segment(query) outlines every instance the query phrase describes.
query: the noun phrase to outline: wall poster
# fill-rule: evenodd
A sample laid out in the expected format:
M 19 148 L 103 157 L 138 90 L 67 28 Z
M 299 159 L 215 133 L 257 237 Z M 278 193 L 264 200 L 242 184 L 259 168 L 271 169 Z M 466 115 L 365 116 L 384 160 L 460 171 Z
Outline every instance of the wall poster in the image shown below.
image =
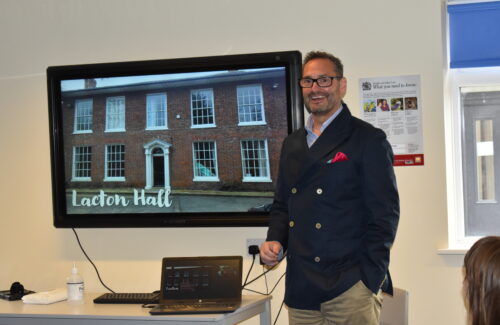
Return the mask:
M 420 90 L 420 75 L 409 75 L 407 76 L 402 76 L 367 78 L 361 78 L 359 82 L 361 103 L 361 113 L 362 119 L 385 131 L 394 152 L 394 166 L 408 166 L 423 165 L 424 161 L 422 123 L 422 102 Z

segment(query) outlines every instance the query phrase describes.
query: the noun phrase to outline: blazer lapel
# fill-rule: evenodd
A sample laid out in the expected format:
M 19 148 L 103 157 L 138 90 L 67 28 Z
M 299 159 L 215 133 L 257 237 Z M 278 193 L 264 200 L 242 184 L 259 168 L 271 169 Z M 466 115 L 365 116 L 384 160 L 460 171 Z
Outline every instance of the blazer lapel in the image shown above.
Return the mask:
M 319 160 L 333 151 L 349 137 L 351 133 L 351 115 L 347 106 L 348 105 L 343 104 L 343 108 L 341 112 L 323 132 L 321 135 L 311 147 L 306 157 L 307 157 L 302 167 L 302 175 Z

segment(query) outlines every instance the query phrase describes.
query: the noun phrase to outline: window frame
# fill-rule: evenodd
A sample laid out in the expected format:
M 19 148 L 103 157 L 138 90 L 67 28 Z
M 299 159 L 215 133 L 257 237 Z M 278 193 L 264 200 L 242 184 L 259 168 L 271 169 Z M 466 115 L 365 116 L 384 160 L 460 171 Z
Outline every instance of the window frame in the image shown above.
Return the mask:
M 270 159 L 267 139 L 241 139 L 240 142 L 241 163 L 242 165 L 242 182 L 272 182 L 271 176 L 270 163 Z M 264 143 L 264 147 L 266 155 L 266 165 L 265 167 L 267 172 L 267 176 L 265 177 L 260 176 L 256 177 L 252 176 L 249 177 L 245 175 L 245 157 L 243 149 L 243 142 L 247 142 L 248 141 L 261 141 Z
M 240 85 L 236 87 L 237 108 L 238 116 L 238 126 L 244 126 L 261 125 L 265 125 L 267 124 L 265 114 L 265 109 L 264 96 L 262 86 L 262 84 L 250 84 L 248 85 Z M 243 122 L 241 121 L 240 108 L 240 100 L 239 89 L 243 89 L 241 88 L 258 88 L 260 97 L 261 99 L 261 110 L 262 120 L 258 121 Z
M 146 94 L 146 130 L 164 130 L 168 129 L 168 104 L 167 99 L 168 99 L 166 91 L 162 93 L 150 93 Z M 163 111 L 164 115 L 164 125 L 158 125 L 156 122 L 156 115 L 155 118 L 155 125 L 152 126 L 148 123 L 150 123 L 150 117 L 149 119 L 150 113 L 150 101 L 149 101 L 151 97 L 161 97 L 164 107 Z
M 83 98 L 81 99 L 76 99 L 74 105 L 74 122 L 73 133 L 76 134 L 83 134 L 92 133 L 93 131 L 93 99 L 91 98 Z M 90 102 L 90 126 L 88 129 L 80 130 L 77 129 L 79 116 L 78 113 L 78 104 L 84 102 Z
M 105 128 L 105 132 L 124 132 L 127 130 L 125 129 L 126 123 L 126 101 L 125 96 L 114 96 L 110 97 L 106 97 L 106 115 Z M 121 121 L 122 122 L 120 126 L 116 128 L 111 128 L 109 127 L 110 117 L 110 113 L 109 111 L 110 107 L 109 105 L 110 101 L 115 100 L 121 100 L 119 99 L 123 100 L 123 107 L 119 106 L 120 112 L 117 113 L 119 114 L 112 114 L 113 118 L 119 117 L 119 121 Z
M 460 89 L 464 87 L 487 87 L 500 85 L 500 67 L 489 67 L 485 68 L 473 68 L 451 69 L 447 70 L 448 101 L 445 106 L 445 132 L 446 154 L 446 172 L 447 188 L 448 210 L 448 239 L 449 249 L 466 250 L 476 241 L 483 236 L 466 236 L 465 231 L 465 202 L 463 166 L 464 164 L 462 141 L 464 136 Z
M 126 180 L 125 175 L 125 152 L 126 154 L 125 145 L 123 144 L 106 144 L 105 146 L 104 173 L 104 181 L 107 182 L 122 182 Z M 109 167 L 108 169 L 109 158 L 108 153 L 109 155 L 109 148 L 112 146 L 119 146 L 123 147 L 123 161 L 121 161 L 123 164 L 123 176 L 109 176 Z
M 207 140 L 204 140 L 200 141 L 194 141 L 192 144 L 192 150 L 193 172 L 193 181 L 198 182 L 198 181 L 209 182 L 216 182 L 220 181 L 219 176 L 218 169 L 217 146 L 216 141 Z M 197 162 L 195 146 L 196 143 L 213 143 L 213 160 L 215 172 L 215 176 L 200 176 L 196 175 L 196 164 Z
M 215 112 L 215 107 L 214 90 L 211 88 L 205 88 L 201 89 L 192 89 L 190 92 L 190 96 L 189 100 L 190 104 L 191 122 L 191 128 L 212 128 L 216 127 Z M 205 108 L 193 108 L 193 93 L 195 93 L 196 92 L 210 92 L 212 107 L 211 106 L 212 111 L 212 115 L 213 123 L 201 124 L 194 124 L 194 116 L 193 111 L 196 110 L 207 109 Z
M 71 181 L 78 182 L 87 182 L 92 180 L 92 146 L 82 145 L 80 146 L 73 146 L 72 159 L 72 176 Z M 82 176 L 76 176 L 77 174 L 77 168 L 76 154 L 77 148 L 87 148 L 91 149 L 86 153 L 86 157 L 88 155 L 90 160 L 83 162 L 84 163 L 88 161 L 89 167 L 88 171 L 90 176 L 80 177 Z M 83 163 L 82 162 L 83 161 L 78 161 L 78 163 Z M 82 156 L 81 152 L 79 156 Z

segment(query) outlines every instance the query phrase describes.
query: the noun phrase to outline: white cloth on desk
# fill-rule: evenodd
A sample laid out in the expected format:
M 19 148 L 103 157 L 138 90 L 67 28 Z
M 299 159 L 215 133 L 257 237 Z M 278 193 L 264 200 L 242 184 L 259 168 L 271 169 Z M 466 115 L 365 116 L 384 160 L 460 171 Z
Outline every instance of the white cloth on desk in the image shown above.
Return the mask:
M 27 295 L 22 297 L 23 302 L 29 304 L 49 304 L 61 301 L 67 299 L 67 288 L 59 288 L 50 291 L 40 292 Z

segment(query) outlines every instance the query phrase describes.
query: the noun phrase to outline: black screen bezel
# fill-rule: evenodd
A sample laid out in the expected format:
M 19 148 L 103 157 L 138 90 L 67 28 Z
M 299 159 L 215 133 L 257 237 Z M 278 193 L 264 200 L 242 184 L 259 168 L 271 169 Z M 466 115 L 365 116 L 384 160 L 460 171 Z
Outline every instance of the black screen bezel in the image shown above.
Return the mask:
M 67 214 L 65 194 L 66 190 L 65 181 L 61 102 L 61 80 L 90 78 L 155 74 L 242 69 L 269 67 L 286 67 L 287 113 L 288 134 L 303 126 L 304 121 L 302 98 L 297 81 L 301 73 L 301 53 L 297 51 L 260 53 L 172 59 L 143 61 L 137 61 L 47 67 L 48 99 L 50 135 L 53 212 L 53 223 L 56 228 L 124 228 L 147 227 L 233 227 L 268 226 L 268 212 L 233 212 L 213 213 L 209 212 L 185 213 L 154 213 L 140 214 L 136 213 L 116 214 Z

